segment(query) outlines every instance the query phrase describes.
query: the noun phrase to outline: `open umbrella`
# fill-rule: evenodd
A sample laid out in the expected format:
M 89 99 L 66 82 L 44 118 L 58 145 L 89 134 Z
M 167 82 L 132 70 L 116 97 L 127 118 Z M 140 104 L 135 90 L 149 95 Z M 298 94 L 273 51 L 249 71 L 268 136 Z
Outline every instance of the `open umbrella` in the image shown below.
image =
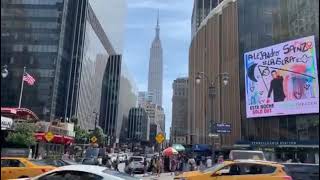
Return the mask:
M 183 145 L 179 144 L 173 144 L 172 147 L 179 152 L 181 151 L 185 151 L 185 147 Z
M 165 156 L 171 156 L 179 153 L 178 152 L 178 151 L 171 147 L 168 147 L 170 148 L 165 148 L 167 149 L 163 150 L 162 154 Z

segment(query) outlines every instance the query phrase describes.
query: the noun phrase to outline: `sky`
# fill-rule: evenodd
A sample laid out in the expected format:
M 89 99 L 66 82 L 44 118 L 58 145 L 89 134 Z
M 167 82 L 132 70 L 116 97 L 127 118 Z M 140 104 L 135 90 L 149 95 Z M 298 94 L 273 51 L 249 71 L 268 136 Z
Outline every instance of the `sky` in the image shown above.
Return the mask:
M 158 9 L 159 9 L 160 19 L 160 35 L 163 51 L 163 102 L 163 106 L 166 118 L 166 131 L 167 139 L 169 138 L 172 116 L 172 84 L 174 80 L 179 77 L 186 77 L 188 74 L 188 58 L 191 33 L 191 19 L 193 4 L 193 0 L 127 0 L 127 16 L 125 22 L 125 28 L 124 47 L 123 58 L 137 86 L 139 91 L 146 91 L 148 86 L 148 69 L 151 43 L 155 36 L 155 29 Z

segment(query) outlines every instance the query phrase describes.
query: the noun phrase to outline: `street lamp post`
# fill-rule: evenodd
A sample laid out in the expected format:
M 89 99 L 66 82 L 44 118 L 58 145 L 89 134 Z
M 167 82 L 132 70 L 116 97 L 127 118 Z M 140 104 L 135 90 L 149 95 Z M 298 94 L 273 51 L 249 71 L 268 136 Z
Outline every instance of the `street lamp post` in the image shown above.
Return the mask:
M 93 114 L 95 114 L 95 119 L 94 130 L 96 130 L 97 126 L 97 121 L 99 114 L 98 113 L 94 111 Z
M 200 84 L 201 83 L 201 79 L 206 79 L 209 84 L 208 87 L 209 96 L 211 100 L 212 111 L 211 114 L 211 121 L 210 119 L 211 125 L 209 126 L 210 128 L 213 124 L 214 112 L 214 107 L 213 109 L 214 103 L 214 99 L 216 95 L 216 83 L 219 78 L 221 78 L 224 85 L 225 87 L 229 82 L 229 73 L 226 72 L 220 73 L 215 77 L 213 81 L 203 72 L 198 72 L 195 79 L 196 80 L 196 84 Z M 222 137 L 220 133 L 220 146 L 222 146 Z M 222 121 L 221 116 L 219 116 L 220 120 L 219 119 L 220 124 Z M 220 110 L 219 113 L 221 112 Z

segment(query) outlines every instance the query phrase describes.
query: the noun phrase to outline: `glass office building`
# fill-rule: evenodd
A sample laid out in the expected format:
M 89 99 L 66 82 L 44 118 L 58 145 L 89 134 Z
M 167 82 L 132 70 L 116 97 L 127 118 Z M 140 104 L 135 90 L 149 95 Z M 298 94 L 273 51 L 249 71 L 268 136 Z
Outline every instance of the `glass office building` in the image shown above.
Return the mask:
M 107 64 L 108 58 L 110 54 L 115 54 L 115 51 L 106 34 L 96 15 L 92 8 L 90 3 L 88 2 L 86 12 L 86 18 L 85 35 L 84 40 L 82 61 L 81 72 L 81 79 L 79 83 L 79 93 L 77 94 L 78 100 L 76 114 L 81 128 L 88 130 L 94 129 L 96 119 L 95 115 L 100 113 L 101 91 L 104 72 Z
M 137 142 L 143 141 L 147 141 L 149 140 L 150 124 L 150 120 L 144 108 L 139 107 L 137 108 L 131 108 L 129 112 L 129 117 L 128 122 L 129 120 L 128 127 L 128 131 L 127 136 L 129 140 Z
M 84 23 L 86 0 L 75 1 L 57 0 L 1 0 L 1 66 L 8 65 L 9 76 L 1 80 L 1 107 L 17 107 L 19 99 L 23 69 L 24 65 L 29 74 L 34 77 L 36 81 L 32 87 L 25 84 L 22 99 L 22 107 L 30 109 L 36 113 L 42 119 L 47 120 L 61 117 L 65 117 L 69 113 L 74 114 L 77 98 L 73 96 L 78 90 L 79 74 L 80 70 L 84 28 Z
M 121 132 L 124 128 L 122 125 L 124 121 L 128 121 L 128 116 L 130 108 L 137 106 L 137 90 L 134 84 L 125 68 L 120 55 L 111 55 L 108 60 L 106 68 L 104 73 L 102 85 L 102 90 L 100 111 L 99 124 L 102 129 L 107 136 L 107 140 L 109 145 L 116 143 L 119 143 Z

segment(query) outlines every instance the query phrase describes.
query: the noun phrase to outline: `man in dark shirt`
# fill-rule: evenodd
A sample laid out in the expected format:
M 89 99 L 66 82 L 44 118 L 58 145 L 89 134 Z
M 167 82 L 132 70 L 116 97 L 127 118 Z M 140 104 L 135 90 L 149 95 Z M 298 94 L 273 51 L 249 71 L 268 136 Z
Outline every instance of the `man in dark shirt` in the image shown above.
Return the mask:
M 283 77 L 278 75 L 278 74 L 274 69 L 271 73 L 273 78 L 270 84 L 270 86 L 268 94 L 268 98 L 270 98 L 272 92 L 273 92 L 274 102 L 279 102 L 284 101 L 285 97 L 286 97 L 284 93 L 283 86 Z

